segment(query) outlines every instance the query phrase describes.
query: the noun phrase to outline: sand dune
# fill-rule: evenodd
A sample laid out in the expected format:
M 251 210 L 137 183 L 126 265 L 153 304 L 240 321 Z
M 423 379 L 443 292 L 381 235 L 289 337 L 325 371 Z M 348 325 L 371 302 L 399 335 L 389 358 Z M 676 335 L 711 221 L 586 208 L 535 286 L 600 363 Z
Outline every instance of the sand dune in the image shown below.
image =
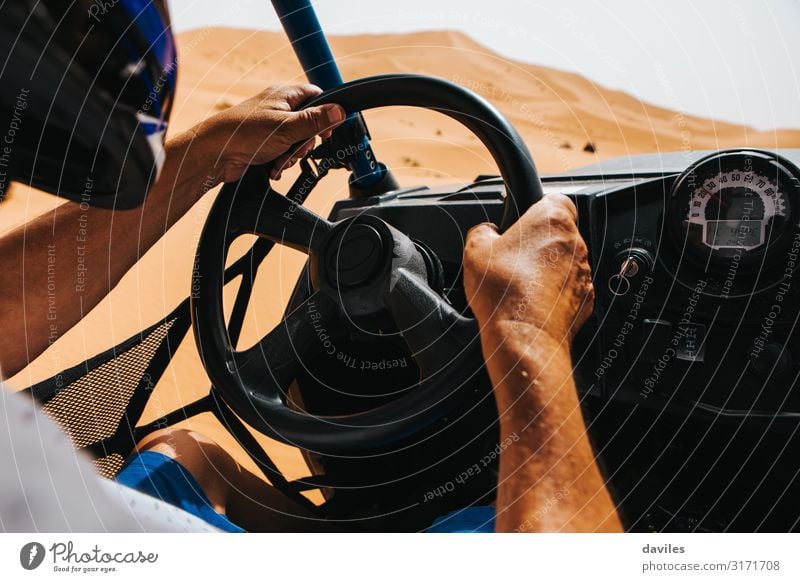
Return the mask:
M 559 172 L 615 156 L 649 152 L 741 146 L 800 147 L 800 130 L 756 131 L 752 128 L 700 118 L 646 104 L 625 93 L 600 87 L 582 76 L 506 59 L 457 32 L 429 32 L 412 34 L 332 37 L 332 46 L 346 79 L 391 72 L 416 72 L 443 77 L 470 88 L 494 102 L 523 135 L 541 171 Z M 214 193 L 209 194 L 154 247 L 109 296 L 78 325 L 11 381 L 16 388 L 26 386 L 84 359 L 142 329 L 176 306 L 188 293 L 194 248 Z M 303 81 L 303 74 L 283 34 L 229 29 L 202 29 L 179 36 L 180 76 L 172 129 L 175 133 L 271 85 Z M 404 184 L 466 181 L 479 174 L 495 171 L 491 160 L 478 142 L 452 121 L 434 113 L 404 108 L 371 111 L 367 116 L 378 158 L 390 165 Z M 297 253 L 285 250 L 267 259 L 256 286 L 257 305 L 249 312 L 243 342 L 255 341 L 278 321 L 303 259 Z M 190 336 L 184 343 L 145 413 L 150 420 L 205 392 L 208 383 Z M 52 198 L 17 186 L 1 207 L 0 227 L 4 232 L 58 204 Z M 346 196 L 346 176 L 340 174 L 322 185 L 308 204 L 318 212 L 327 212 L 335 200 Z M 306 472 L 296 451 L 271 442 L 270 449 L 291 478 Z M 232 439 L 208 418 L 192 420 L 192 427 L 211 434 L 224 445 L 233 447 Z M 289 171 L 282 182 L 288 185 L 295 174 Z M 583 150 L 591 143 L 595 153 Z

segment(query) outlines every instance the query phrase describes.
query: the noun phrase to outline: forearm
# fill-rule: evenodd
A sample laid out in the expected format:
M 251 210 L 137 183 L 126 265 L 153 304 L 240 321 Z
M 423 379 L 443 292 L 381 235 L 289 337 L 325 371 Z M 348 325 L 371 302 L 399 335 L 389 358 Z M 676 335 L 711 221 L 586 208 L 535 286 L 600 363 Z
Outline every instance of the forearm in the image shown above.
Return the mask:
M 497 506 L 497 531 L 621 531 L 621 524 L 596 462 L 588 437 L 572 375 L 569 345 L 566 339 L 559 342 L 544 332 L 520 322 L 504 322 L 483 327 L 482 335 L 484 354 L 497 397 L 500 416 L 501 442 L 514 442 L 501 453 Z
M 106 295 L 136 262 L 207 190 L 218 182 L 214 169 L 215 154 L 202 148 L 194 130 L 181 135 L 167 144 L 167 155 L 161 176 L 140 208 L 129 210 L 113 210 L 91 207 L 87 204 L 67 203 L 0 238 L 0 287 L 3 293 L 0 303 L 0 363 L 4 377 L 9 377 L 20 370 L 74 325 Z M 85 189 L 91 194 L 90 180 Z

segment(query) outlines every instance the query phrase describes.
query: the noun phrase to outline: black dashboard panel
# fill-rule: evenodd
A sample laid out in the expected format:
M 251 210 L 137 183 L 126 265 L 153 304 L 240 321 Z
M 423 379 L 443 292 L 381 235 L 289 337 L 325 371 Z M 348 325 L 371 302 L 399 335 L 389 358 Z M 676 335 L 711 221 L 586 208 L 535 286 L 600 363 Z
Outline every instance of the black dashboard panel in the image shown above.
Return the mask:
M 603 187 L 585 195 L 592 197 L 586 217 L 597 293 L 595 327 L 590 341 L 599 360 L 593 370 L 588 361 L 578 364 L 583 387 L 593 386 L 603 397 L 681 413 L 691 410 L 720 422 L 762 419 L 772 426 L 794 430 L 800 417 L 800 395 L 796 389 L 800 360 L 795 330 L 798 313 L 798 284 L 795 277 L 800 241 L 795 233 L 790 246 L 768 266 L 748 272 L 733 263 L 722 269 L 687 266 L 682 250 L 664 232 L 668 209 L 665 204 L 679 171 L 707 156 L 709 151 L 691 155 L 649 156 L 614 162 L 578 172 L 582 179 L 593 173 Z M 648 255 L 653 269 L 642 268 L 622 289 L 616 283 L 621 267 L 633 251 Z M 635 177 L 629 184 L 609 186 L 607 179 L 624 175 Z M 779 153 L 789 160 L 800 161 L 799 150 L 784 150 Z
M 687 409 L 725 419 L 762 418 L 792 430 L 800 416 L 800 394 L 795 388 L 800 367 L 800 348 L 794 330 L 800 302 L 794 277 L 782 278 L 777 285 L 771 272 L 737 273 L 746 292 L 724 293 L 729 273 L 675 268 L 683 263 L 682 250 L 674 246 L 664 232 L 665 204 L 676 178 L 692 164 L 712 153 L 703 151 L 641 156 L 619 159 L 543 179 L 545 192 L 571 196 L 579 210 L 579 227 L 589 246 L 596 290 L 596 308 L 592 323 L 580 335 L 573 351 L 580 388 L 590 395 L 684 413 Z M 499 219 L 503 186 L 497 179 L 485 178 L 459 191 L 424 188 L 392 194 L 379 200 L 347 201 L 337 204 L 332 216 L 339 219 L 362 212 L 378 215 L 435 251 L 445 267 L 447 292 L 457 306 L 465 308 L 460 282 L 461 251 L 468 228 L 480 222 Z M 633 254 L 642 258 L 638 273 L 619 286 L 617 279 L 624 262 Z M 781 156 L 800 165 L 800 150 L 780 150 Z M 796 253 L 788 253 L 780 272 L 796 259 Z
M 797 471 L 784 460 L 800 454 L 800 346 L 796 331 L 800 308 L 800 255 L 800 231 L 796 222 L 784 221 L 786 247 L 763 246 L 764 259 L 757 268 L 724 262 L 712 248 L 705 251 L 715 260 L 706 264 L 688 260 L 685 245 L 677 244 L 669 223 L 680 193 L 674 190 L 698 169 L 717 163 L 718 152 L 681 152 L 617 159 L 542 179 L 544 191 L 568 195 L 577 205 L 579 228 L 588 245 L 596 292 L 595 314 L 575 340 L 572 359 L 590 434 L 628 528 L 634 530 L 783 531 L 798 528 L 800 513 L 784 508 L 785 501 L 800 493 Z M 443 279 L 440 291 L 457 309 L 469 312 L 462 287 L 462 253 L 467 230 L 482 221 L 499 221 L 503 206 L 503 184 L 498 178 L 486 176 L 460 188 L 410 188 L 375 197 L 337 202 L 330 217 L 336 221 L 364 213 L 378 216 L 434 253 L 442 264 Z M 361 485 L 351 505 L 348 494 L 337 493 L 341 514 L 371 498 L 376 511 L 393 512 L 384 499 L 412 505 L 424 492 L 414 490 L 418 483 L 446 481 L 496 444 L 496 416 L 488 384 L 474 387 L 475 401 L 465 403 L 465 410 L 429 430 L 463 445 L 455 455 L 439 455 L 435 447 L 410 445 L 406 452 L 368 461 L 327 458 L 316 459 L 326 475 L 374 475 L 375 485 Z M 413 382 L 413 366 L 391 376 L 346 375 L 339 365 L 322 363 L 309 374 L 336 379 L 354 393 L 374 393 L 376 384 L 388 392 Z M 751 200 L 739 188 L 710 191 L 707 176 L 690 196 L 711 198 L 727 215 L 708 219 L 709 224 L 731 224 L 746 238 L 752 234 L 752 217 L 735 217 L 731 208 Z M 416 527 L 431 515 L 493 496 L 494 474 L 489 472 L 442 505 L 414 509 L 398 527 Z M 742 153 L 736 159 L 763 156 L 778 159 L 796 180 L 781 188 L 787 206 L 800 210 L 800 150 Z M 359 406 L 359 401 L 327 400 L 309 377 L 297 380 L 308 409 L 329 414 Z M 397 359 L 407 356 L 400 345 L 380 345 L 351 338 L 353 351 L 366 350 Z M 300 280 L 294 303 L 308 293 L 309 282 Z M 762 216 L 764 232 L 770 232 L 769 217 Z

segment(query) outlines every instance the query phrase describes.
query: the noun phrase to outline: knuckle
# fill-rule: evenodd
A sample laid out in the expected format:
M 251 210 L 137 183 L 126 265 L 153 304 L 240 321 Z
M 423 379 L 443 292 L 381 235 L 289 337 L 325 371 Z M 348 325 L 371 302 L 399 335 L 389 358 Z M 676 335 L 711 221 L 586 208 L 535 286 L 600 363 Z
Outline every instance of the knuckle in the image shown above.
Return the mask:
M 485 247 L 478 243 L 471 241 L 466 244 L 463 258 L 465 271 L 470 273 L 485 270 L 488 262 L 486 256 Z
M 311 134 L 319 133 L 324 127 L 323 116 L 318 108 L 310 108 L 299 111 L 302 126 L 304 130 Z
M 494 229 L 486 223 L 482 223 L 471 228 L 468 232 L 466 238 L 466 248 L 473 249 L 476 247 L 482 247 L 491 243 L 492 238 L 492 234 L 497 233 Z
M 592 304 L 594 303 L 595 297 L 595 291 L 593 283 L 589 282 L 586 287 L 586 293 L 587 303 Z
M 577 232 L 576 224 L 574 215 L 562 206 L 558 205 L 548 206 L 545 212 L 544 217 L 552 228 L 567 232 Z
M 577 218 L 577 209 L 573 201 L 565 195 L 556 193 L 554 194 L 547 195 L 544 200 L 567 211 L 573 218 Z
M 469 269 L 473 267 L 477 264 L 481 245 L 476 241 L 474 236 L 467 240 L 464 251 L 464 264 L 465 268 Z

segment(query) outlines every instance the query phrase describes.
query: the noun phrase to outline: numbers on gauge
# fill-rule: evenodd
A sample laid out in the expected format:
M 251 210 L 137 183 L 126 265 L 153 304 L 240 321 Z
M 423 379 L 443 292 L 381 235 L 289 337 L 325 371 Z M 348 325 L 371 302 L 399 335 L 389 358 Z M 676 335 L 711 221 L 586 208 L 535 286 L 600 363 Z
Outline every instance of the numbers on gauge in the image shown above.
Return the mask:
M 757 249 L 765 244 L 768 237 L 768 228 L 775 217 L 786 217 L 785 198 L 774 181 L 751 170 L 733 169 L 716 173 L 704 180 L 692 190 L 686 221 L 690 230 L 697 231 L 695 237 L 700 243 L 713 250 L 736 249 L 747 251 Z

